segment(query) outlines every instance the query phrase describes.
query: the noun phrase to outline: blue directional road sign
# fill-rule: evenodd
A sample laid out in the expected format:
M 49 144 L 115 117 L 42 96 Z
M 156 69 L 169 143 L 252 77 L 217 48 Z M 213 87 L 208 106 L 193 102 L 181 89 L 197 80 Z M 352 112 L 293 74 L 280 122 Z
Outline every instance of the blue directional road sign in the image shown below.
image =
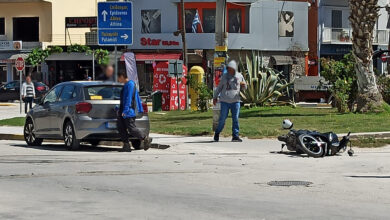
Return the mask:
M 133 11 L 132 2 L 98 2 L 98 41 L 99 45 L 131 45 L 133 42 Z

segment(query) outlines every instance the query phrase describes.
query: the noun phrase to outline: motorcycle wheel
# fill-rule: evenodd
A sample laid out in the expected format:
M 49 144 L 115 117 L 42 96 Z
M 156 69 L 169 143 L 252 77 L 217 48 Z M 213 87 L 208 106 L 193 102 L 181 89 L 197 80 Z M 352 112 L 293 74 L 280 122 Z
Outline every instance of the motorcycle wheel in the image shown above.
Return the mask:
M 300 136 L 299 137 L 299 141 L 301 150 L 311 157 L 318 158 L 323 156 L 324 150 L 319 141 L 314 137 L 310 135 L 302 135 Z

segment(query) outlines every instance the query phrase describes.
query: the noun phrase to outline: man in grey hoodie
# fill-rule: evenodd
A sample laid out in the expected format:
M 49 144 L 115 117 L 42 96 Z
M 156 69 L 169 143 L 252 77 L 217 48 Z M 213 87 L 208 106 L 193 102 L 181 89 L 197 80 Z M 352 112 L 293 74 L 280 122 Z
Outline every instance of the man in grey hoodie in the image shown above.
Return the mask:
M 218 101 L 218 96 L 221 103 L 221 109 L 220 114 L 219 123 L 214 136 L 214 141 L 219 142 L 219 136 L 223 129 L 230 110 L 232 114 L 232 119 L 233 123 L 232 128 L 233 142 L 242 142 L 239 136 L 239 120 L 240 104 L 241 100 L 240 93 L 241 89 L 246 89 L 247 87 L 245 80 L 242 74 L 238 72 L 237 62 L 233 60 L 228 63 L 227 69 L 227 73 L 222 76 L 219 85 L 215 91 L 213 100 L 214 106 Z

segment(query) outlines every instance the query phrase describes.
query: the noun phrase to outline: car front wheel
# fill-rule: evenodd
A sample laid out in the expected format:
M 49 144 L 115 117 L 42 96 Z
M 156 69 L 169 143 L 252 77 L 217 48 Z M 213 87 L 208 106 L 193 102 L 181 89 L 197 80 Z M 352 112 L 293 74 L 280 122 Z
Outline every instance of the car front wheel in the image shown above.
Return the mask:
M 26 142 L 28 146 L 39 146 L 42 144 L 43 140 L 44 139 L 38 138 L 36 138 L 34 127 L 34 125 L 31 119 L 27 119 L 24 128 L 24 139 Z
M 78 150 L 80 146 L 80 140 L 77 139 L 75 133 L 74 128 L 71 122 L 69 121 L 65 124 L 63 133 L 65 145 L 68 149 L 69 150 Z

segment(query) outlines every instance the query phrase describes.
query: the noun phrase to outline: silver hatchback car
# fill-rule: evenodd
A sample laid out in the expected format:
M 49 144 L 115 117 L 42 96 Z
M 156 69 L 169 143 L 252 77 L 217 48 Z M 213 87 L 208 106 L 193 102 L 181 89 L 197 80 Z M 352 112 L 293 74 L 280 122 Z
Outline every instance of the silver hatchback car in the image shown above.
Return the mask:
M 67 82 L 59 84 L 52 88 L 31 111 L 27 113 L 24 129 L 24 137 L 27 144 L 33 146 L 41 145 L 44 139 L 64 140 L 66 147 L 71 150 L 75 150 L 79 148 L 81 142 L 89 143 L 95 146 L 102 141 L 118 141 L 120 139 L 116 124 L 117 118 L 116 108 L 120 105 L 120 96 L 123 85 L 119 83 L 90 81 L 86 82 Z M 138 113 L 136 121 L 137 127 L 149 137 L 150 127 L 147 105 L 143 103 L 144 113 Z M 140 140 L 135 139 L 131 141 L 134 148 L 138 150 L 142 148 Z

